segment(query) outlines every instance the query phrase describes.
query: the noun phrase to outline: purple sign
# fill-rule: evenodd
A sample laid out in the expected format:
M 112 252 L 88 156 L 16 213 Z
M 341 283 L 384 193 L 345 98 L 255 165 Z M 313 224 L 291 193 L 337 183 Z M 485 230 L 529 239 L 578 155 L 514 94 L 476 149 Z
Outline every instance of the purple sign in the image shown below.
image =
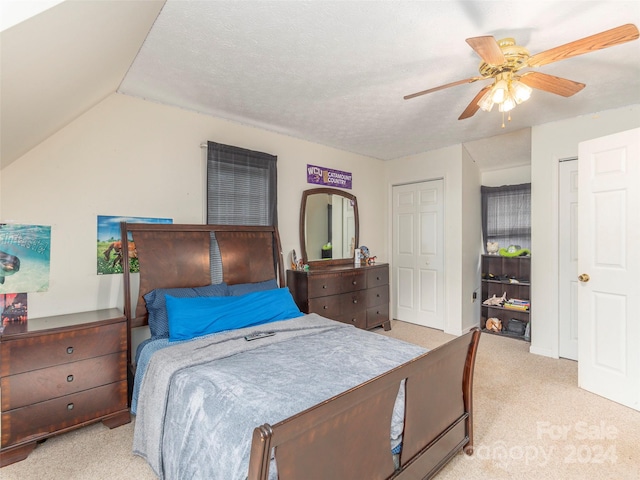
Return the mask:
M 352 173 L 307 164 L 307 182 L 310 183 L 335 187 L 351 189 L 352 187 Z

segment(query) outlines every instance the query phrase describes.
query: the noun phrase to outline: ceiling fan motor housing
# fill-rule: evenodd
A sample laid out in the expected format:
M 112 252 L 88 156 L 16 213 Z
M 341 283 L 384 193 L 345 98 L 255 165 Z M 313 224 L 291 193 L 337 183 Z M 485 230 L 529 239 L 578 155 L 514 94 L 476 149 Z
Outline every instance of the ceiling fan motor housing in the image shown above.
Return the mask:
M 486 78 L 494 77 L 502 73 L 509 72 L 515 72 L 527 66 L 528 66 L 528 60 L 530 56 L 529 52 L 526 48 L 516 45 L 514 38 L 505 38 L 498 41 L 498 44 L 505 58 L 505 62 L 499 65 L 493 65 L 486 62 L 482 62 L 479 67 L 479 71 L 482 76 Z

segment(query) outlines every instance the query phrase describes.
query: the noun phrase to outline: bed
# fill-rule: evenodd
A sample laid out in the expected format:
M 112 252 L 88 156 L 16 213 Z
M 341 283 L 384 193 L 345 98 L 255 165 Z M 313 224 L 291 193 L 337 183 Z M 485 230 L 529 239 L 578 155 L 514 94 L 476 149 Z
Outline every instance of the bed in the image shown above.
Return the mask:
M 283 479 L 413 479 L 433 477 L 456 453 L 473 453 L 472 386 L 476 352 L 480 334 L 478 328 L 428 352 L 417 346 L 312 314 L 304 315 L 291 306 L 292 300 L 284 283 L 284 270 L 278 230 L 272 227 L 122 223 L 123 251 L 134 243 L 139 265 L 139 278 L 129 273 L 129 257 L 123 255 L 125 312 L 129 326 L 128 349 L 132 410 L 135 414 L 134 453 L 146 459 L 159 478 Z M 154 298 L 163 294 L 171 338 L 159 334 Z M 131 329 L 151 323 L 153 336 L 134 353 L 131 347 Z M 184 299 L 174 292 L 191 292 Z

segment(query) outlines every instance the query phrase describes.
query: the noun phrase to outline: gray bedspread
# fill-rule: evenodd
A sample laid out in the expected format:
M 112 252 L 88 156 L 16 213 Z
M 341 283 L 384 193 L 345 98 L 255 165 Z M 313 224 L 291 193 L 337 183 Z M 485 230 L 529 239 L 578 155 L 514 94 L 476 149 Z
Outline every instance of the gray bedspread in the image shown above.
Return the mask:
M 219 334 L 165 348 L 153 355 L 142 382 L 138 403 L 133 446 L 134 453 L 145 458 L 159 477 L 169 479 L 216 479 L 229 480 L 246 479 L 253 428 L 265 423 L 274 424 L 382 373 L 425 352 L 421 347 L 310 314 L 299 318 Z M 396 412 L 390 437 L 390 449 L 402 434 L 402 412 Z M 253 331 L 276 331 L 276 335 L 248 342 L 243 337 Z

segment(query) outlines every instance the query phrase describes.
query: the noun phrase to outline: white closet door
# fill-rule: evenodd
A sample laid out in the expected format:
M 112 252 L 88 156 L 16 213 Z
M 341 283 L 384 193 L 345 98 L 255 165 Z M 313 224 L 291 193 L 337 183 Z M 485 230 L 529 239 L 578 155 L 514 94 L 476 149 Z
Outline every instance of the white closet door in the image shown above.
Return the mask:
M 444 210 L 443 196 L 444 190 L 443 180 L 430 181 L 393 187 L 393 261 L 395 297 L 395 318 L 401 320 L 437 329 L 444 329 L 444 232 L 443 228 Z

